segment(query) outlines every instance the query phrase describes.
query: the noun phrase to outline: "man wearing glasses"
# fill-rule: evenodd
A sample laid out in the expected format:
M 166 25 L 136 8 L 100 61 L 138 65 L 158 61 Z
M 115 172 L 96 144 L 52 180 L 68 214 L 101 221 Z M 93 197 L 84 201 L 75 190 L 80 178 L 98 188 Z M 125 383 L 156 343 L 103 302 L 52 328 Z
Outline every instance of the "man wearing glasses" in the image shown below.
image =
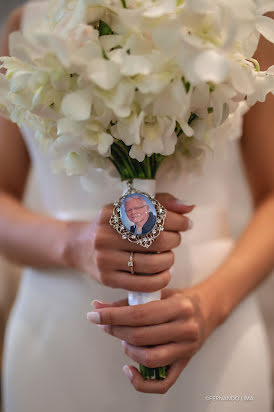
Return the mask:
M 146 202 L 144 198 L 138 195 L 134 195 L 125 200 L 125 209 L 127 216 L 130 221 L 134 223 L 134 225 L 130 226 L 130 232 L 137 234 L 145 234 L 151 231 L 155 224 L 156 220 L 156 216 L 149 210 L 149 206 Z

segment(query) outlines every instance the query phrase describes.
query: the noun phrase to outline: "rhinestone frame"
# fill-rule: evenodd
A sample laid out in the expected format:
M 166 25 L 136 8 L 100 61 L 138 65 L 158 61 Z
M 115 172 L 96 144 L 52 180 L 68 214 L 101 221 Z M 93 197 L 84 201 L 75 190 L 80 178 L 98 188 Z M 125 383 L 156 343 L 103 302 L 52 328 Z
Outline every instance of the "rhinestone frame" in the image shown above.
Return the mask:
M 166 216 L 167 211 L 165 207 L 156 199 L 154 195 L 150 195 L 150 194 L 134 188 L 131 183 L 128 183 L 129 188 L 125 194 L 120 197 L 118 201 L 114 202 L 114 206 L 111 218 L 110 217 L 109 223 L 122 237 L 122 239 L 126 239 L 131 242 L 138 244 L 146 248 L 149 248 L 153 242 L 160 234 L 164 229 L 164 224 Z M 142 194 L 147 197 L 152 203 L 154 205 L 157 217 L 156 218 L 156 222 L 151 232 L 144 234 L 135 234 L 131 232 L 124 225 L 121 219 L 120 212 L 121 205 L 124 199 L 129 195 L 134 193 Z

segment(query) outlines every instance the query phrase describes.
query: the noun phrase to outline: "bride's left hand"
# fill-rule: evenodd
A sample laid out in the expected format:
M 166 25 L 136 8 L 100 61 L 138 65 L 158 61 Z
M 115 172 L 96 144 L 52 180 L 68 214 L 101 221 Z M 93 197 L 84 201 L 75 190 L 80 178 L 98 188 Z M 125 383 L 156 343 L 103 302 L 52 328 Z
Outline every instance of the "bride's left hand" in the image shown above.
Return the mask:
M 207 338 L 220 323 L 221 316 L 215 306 L 216 299 L 210 295 L 206 281 L 186 289 L 162 289 L 162 300 L 140 305 L 128 306 L 128 299 L 115 302 L 111 304 L 94 301 L 95 310 L 100 316 L 100 321 L 91 320 L 89 313 L 88 319 L 97 324 L 107 333 L 124 341 L 124 351 L 131 359 L 138 363 L 151 368 L 170 365 L 166 380 L 145 380 L 137 369 L 132 364 L 129 369 L 132 374 L 131 382 L 138 392 L 165 394 L 175 382 L 190 360 L 201 347 Z M 145 347 L 148 345 L 157 345 L 153 347 Z

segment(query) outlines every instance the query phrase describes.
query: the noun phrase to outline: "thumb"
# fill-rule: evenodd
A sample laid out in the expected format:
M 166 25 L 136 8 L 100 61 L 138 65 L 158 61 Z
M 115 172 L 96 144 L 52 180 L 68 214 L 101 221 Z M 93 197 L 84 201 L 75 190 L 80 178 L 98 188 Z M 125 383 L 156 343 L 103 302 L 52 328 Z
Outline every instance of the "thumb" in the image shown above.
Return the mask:
M 171 194 L 167 193 L 156 193 L 155 198 L 168 210 L 177 213 L 183 214 L 191 212 L 194 208 L 195 206 L 194 204 L 190 205 L 179 199 L 178 199 Z

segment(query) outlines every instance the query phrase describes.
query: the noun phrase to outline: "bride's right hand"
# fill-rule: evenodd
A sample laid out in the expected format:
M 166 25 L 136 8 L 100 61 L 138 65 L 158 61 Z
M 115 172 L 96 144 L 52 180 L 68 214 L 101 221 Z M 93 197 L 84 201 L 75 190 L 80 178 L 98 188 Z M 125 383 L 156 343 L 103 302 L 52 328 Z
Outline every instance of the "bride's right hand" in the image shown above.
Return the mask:
M 99 283 L 112 288 L 119 288 L 132 291 L 149 292 L 160 290 L 167 286 L 171 278 L 169 270 L 174 262 L 174 253 L 172 249 L 178 247 L 181 241 L 181 232 L 191 228 L 190 219 L 183 215 L 190 212 L 195 206 L 187 206 L 181 203 L 176 203 L 177 199 L 166 193 L 162 193 L 155 196 L 167 210 L 164 229 L 151 245 L 148 251 L 141 246 L 122 239 L 120 234 L 110 226 L 109 222 L 113 209 L 113 204 L 108 204 L 102 207 L 94 221 L 90 222 L 68 222 L 68 234 L 65 258 L 68 266 L 89 275 Z M 139 275 L 134 276 L 130 273 L 128 262 L 131 251 L 134 251 L 134 272 L 139 273 L 154 274 L 153 276 Z M 162 252 L 153 254 L 148 252 Z

